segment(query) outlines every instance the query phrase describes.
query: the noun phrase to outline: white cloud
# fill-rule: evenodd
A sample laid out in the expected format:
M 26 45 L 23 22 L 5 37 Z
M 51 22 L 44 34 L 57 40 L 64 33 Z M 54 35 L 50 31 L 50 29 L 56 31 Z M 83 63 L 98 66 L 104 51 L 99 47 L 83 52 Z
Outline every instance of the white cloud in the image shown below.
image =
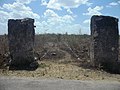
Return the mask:
M 90 19 L 87 19 L 83 21 L 83 25 L 84 24 L 82 28 L 83 28 L 82 32 L 85 33 L 90 34 Z
M 68 32 L 69 34 L 74 33 L 78 33 L 79 27 L 80 29 L 80 24 L 75 24 L 74 22 L 74 18 L 70 15 L 66 15 L 68 14 L 61 16 L 59 15 L 52 10 L 48 9 L 44 12 L 43 18 L 45 19 L 40 23 L 40 26 L 43 34 L 45 30 L 47 34 L 48 33 L 63 33 Z
M 5 34 L 3 33 L 7 32 L 7 23 L 9 17 L 10 19 L 9 13 L 2 11 L 0 11 L 0 34 Z
M 89 7 L 87 10 L 89 11 L 87 13 L 83 13 L 83 15 L 89 15 L 87 16 L 98 15 L 102 15 L 102 13 L 100 12 L 103 8 L 103 6 L 97 6 L 93 8 Z
M 20 3 L 27 4 L 31 3 L 33 1 L 37 1 L 35 0 L 15 0 L 15 1 Z
M 26 6 L 22 3 L 16 2 L 12 3 L 14 4 L 5 4 L 4 3 L 3 8 L 6 9 L 10 11 L 18 11 L 16 12 L 23 11 L 31 11 L 31 8 Z
M 72 16 L 68 15 L 60 16 L 52 10 L 48 9 L 44 12 L 44 18 L 47 19 L 47 22 L 58 24 L 67 23 L 71 23 L 74 19 Z
M 45 11 L 44 14 L 44 18 L 46 18 L 48 23 L 53 25 L 54 22 L 54 25 L 58 26 L 56 25 L 62 25 L 66 23 L 68 24 L 69 23 L 73 23 L 71 22 L 75 19 L 71 16 L 69 15 L 60 16 L 52 10 L 49 9 Z
M 61 4 L 57 1 L 59 0 L 50 0 L 47 4 L 47 8 L 49 8 L 53 9 L 62 10 L 61 8 Z
M 110 3 L 109 4 L 109 5 L 114 6 L 118 5 L 118 3 L 114 2 Z
M 79 6 L 84 4 L 85 5 L 90 6 L 93 4 L 88 1 L 90 0 L 41 0 L 41 5 L 45 5 L 46 7 L 47 8 L 55 10 L 61 10 L 65 9 L 66 10 L 68 14 L 73 15 L 71 16 L 76 17 L 76 15 L 74 15 L 74 13 L 70 10 L 73 8 L 78 8 Z
M 10 18 L 10 17 L 7 12 L 1 11 L 0 12 L 0 23 L 5 23 L 8 18 Z
M 47 9 L 44 13 L 45 18 L 46 17 L 48 17 L 52 18 L 53 17 L 58 18 L 59 17 L 53 10 Z
M 82 22 L 85 24 L 90 24 L 90 19 L 87 19 Z
M 111 9 L 111 7 L 120 5 L 120 1 L 116 1 L 118 2 L 113 2 L 109 3 L 106 7 L 110 7 Z
M 89 7 L 87 10 L 88 12 L 87 13 L 83 13 L 83 15 L 91 16 L 94 15 L 102 15 L 101 11 L 103 8 L 103 6 L 97 6 L 93 8 Z M 90 25 L 90 19 L 87 19 L 83 21 L 84 26 L 83 28 L 83 30 L 84 28 L 83 33 L 89 33 L 90 35 L 90 27 L 89 29 Z M 85 28 L 85 26 L 86 26 L 86 27 Z
M 66 15 L 68 14 L 61 16 L 59 15 L 52 10 L 48 9 L 43 13 L 43 17 L 41 17 L 37 14 L 33 12 L 31 8 L 26 4 L 18 2 L 15 2 L 11 4 L 5 4 L 1 7 L 4 9 L 0 11 L 0 27 L 1 25 L 0 30 L 1 30 L 0 33 L 1 34 L 7 33 L 7 25 L 8 19 L 19 19 L 28 17 L 30 18 L 34 18 L 35 20 L 36 29 L 36 33 L 45 33 L 46 30 L 49 33 L 63 33 L 67 32 L 70 33 L 76 32 L 80 26 L 79 24 L 74 24 L 73 21 L 74 23 L 74 18 L 70 15 Z
M 27 0 L 23 2 L 19 0 L 15 0 L 17 1 L 11 4 L 5 4 L 1 7 L 2 9 L 0 11 L 0 34 L 8 33 L 7 32 L 7 25 L 8 19 L 20 19 L 28 17 L 30 18 L 34 18 L 35 20 L 36 29 L 36 33 L 45 33 L 46 30 L 49 33 L 63 33 L 67 32 L 71 34 L 71 33 L 75 33 L 77 34 L 80 28 L 80 24 L 75 24 L 74 21 L 74 15 L 73 17 L 72 12 L 70 8 L 66 8 L 67 11 L 68 9 L 69 14 L 68 14 L 61 16 L 57 14 L 57 13 L 50 9 L 48 9 L 44 12 L 42 17 L 41 17 L 36 13 L 34 13 L 30 7 L 28 5 L 31 1 L 35 1 L 33 0 Z M 43 0 L 44 4 L 46 4 L 45 0 Z
M 1 24 L 0 30 L 2 30 L 2 32 L 0 32 L 0 34 L 8 33 L 7 32 L 7 25 L 8 19 L 22 19 L 27 17 L 30 18 L 34 18 L 36 22 L 37 21 L 40 21 L 40 16 L 37 14 L 33 12 L 31 8 L 26 5 L 32 1 L 34 0 L 26 0 L 23 2 L 22 3 L 23 0 L 20 1 L 22 2 L 18 2 L 21 0 L 15 0 L 17 1 L 11 4 L 2 4 L 4 5 L 0 8 L 2 8 L 0 12 L 0 26 Z
M 67 11 L 69 14 L 73 14 L 73 13 L 69 7 L 67 10 Z
M 47 5 L 47 1 L 45 0 L 41 0 L 41 5 Z
M 58 10 L 62 10 L 62 7 L 66 9 L 71 8 L 76 8 L 83 4 L 88 5 L 88 6 L 92 4 L 92 3 L 87 2 L 90 0 L 50 0 L 47 4 L 46 0 L 42 0 L 42 5 L 46 5 L 48 9 L 49 8 Z
M 4 4 L 3 7 L 5 10 L 3 10 L 4 13 L 6 9 L 8 12 L 5 13 L 9 13 L 7 14 L 11 17 L 9 18 L 24 18 L 28 17 L 31 18 L 40 19 L 40 16 L 37 14 L 31 11 L 33 10 L 31 8 L 27 6 L 22 3 L 16 2 L 12 3 L 14 4 Z
M 120 4 L 120 1 L 117 2 Z

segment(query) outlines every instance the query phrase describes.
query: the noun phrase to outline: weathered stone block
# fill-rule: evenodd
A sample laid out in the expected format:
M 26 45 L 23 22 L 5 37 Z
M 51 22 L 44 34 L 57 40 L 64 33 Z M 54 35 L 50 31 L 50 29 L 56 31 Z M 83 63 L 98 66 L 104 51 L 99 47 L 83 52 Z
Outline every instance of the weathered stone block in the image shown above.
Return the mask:
M 92 64 L 92 65 L 96 67 L 101 66 L 106 69 L 113 71 L 114 70 L 116 66 L 115 66 L 118 60 L 118 45 L 119 47 L 118 42 L 119 38 L 118 25 L 118 19 L 113 17 L 107 16 L 100 16 L 94 15 L 96 16 L 92 16 L 91 21 L 91 47 L 90 56 Z
M 15 19 L 9 19 L 8 22 L 8 33 L 9 45 L 9 49 L 12 59 L 10 69 L 26 69 L 30 68 L 30 64 L 34 62 L 35 61 L 34 58 L 34 51 L 33 53 L 34 41 L 35 34 L 34 25 L 34 19 L 27 18 L 25 19 L 19 19 L 13 20 Z

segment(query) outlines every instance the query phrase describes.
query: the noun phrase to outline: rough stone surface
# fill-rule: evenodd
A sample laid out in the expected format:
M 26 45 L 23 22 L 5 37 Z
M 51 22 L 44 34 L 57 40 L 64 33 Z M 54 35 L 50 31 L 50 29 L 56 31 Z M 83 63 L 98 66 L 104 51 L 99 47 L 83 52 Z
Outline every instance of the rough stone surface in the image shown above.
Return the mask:
M 96 16 L 92 16 L 91 21 L 91 47 L 90 56 L 92 64 L 92 65 L 96 67 L 101 66 L 104 68 L 109 70 L 110 71 L 115 71 L 117 66 L 115 65 L 117 65 L 118 57 L 118 45 L 119 47 L 118 42 L 119 38 L 118 27 L 118 19 L 113 17 L 107 16 L 100 16 L 94 15 Z
M 34 51 L 33 53 L 34 41 L 35 32 L 34 27 L 34 19 L 26 18 L 24 19 L 19 19 L 13 20 L 15 19 L 9 19 L 8 22 L 8 33 L 9 45 L 9 49 L 12 59 L 10 67 L 10 69 L 26 69 L 30 68 L 30 64 L 34 62 Z

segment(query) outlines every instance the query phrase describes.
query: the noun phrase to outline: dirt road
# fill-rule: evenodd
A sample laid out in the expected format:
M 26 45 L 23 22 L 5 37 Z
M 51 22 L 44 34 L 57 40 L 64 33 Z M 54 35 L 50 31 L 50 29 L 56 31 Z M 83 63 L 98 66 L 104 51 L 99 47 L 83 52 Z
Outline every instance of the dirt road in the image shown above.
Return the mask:
M 0 77 L 0 90 L 120 90 L 120 82 L 114 81 L 115 82 L 101 81 L 89 81 L 73 80 L 69 80 L 53 79 L 42 79 L 26 78 L 21 78 L 13 77 L 15 78 L 4 77 Z

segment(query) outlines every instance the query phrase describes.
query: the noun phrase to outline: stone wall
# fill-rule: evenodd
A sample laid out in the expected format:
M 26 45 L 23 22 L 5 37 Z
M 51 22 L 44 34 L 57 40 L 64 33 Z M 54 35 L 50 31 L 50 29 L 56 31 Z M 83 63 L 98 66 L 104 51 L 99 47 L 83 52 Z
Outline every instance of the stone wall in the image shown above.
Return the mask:
M 34 62 L 34 50 L 33 52 L 34 42 L 35 33 L 34 26 L 34 19 L 27 18 L 25 19 L 9 19 L 8 22 L 8 35 L 9 45 L 9 49 L 11 56 L 12 60 L 11 62 L 10 69 L 29 69 L 31 64 Z
M 115 70 L 117 66 L 116 66 L 118 59 L 118 45 L 119 47 L 118 42 L 119 38 L 118 25 L 118 19 L 113 17 L 107 16 L 100 16 L 94 15 L 96 16 L 92 16 L 91 21 L 91 48 L 90 55 L 91 61 L 93 66 L 96 67 L 102 66 L 105 69 L 111 70 L 111 71 Z

